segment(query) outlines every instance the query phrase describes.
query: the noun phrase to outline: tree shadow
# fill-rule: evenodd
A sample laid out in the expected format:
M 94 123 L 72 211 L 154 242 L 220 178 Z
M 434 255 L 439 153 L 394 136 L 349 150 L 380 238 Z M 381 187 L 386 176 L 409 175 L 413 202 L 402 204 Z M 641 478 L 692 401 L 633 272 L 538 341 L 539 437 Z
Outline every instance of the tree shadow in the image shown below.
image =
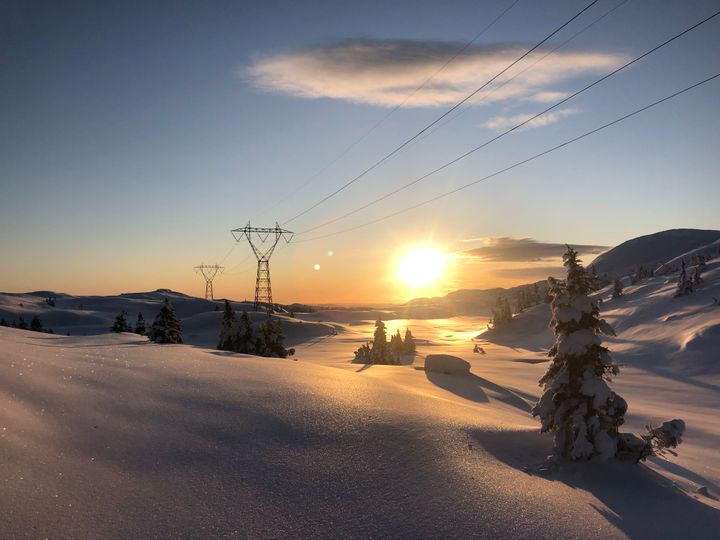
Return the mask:
M 541 434 L 537 431 L 492 431 L 473 430 L 468 434 L 478 445 L 506 465 L 543 478 L 550 482 L 561 482 L 572 488 L 587 491 L 603 505 L 589 504 L 609 522 L 631 538 L 717 538 L 717 532 L 720 525 L 720 511 L 704 504 L 682 491 L 669 480 L 646 466 L 620 462 L 597 463 L 587 462 L 564 462 L 553 467 L 539 468 L 546 456 L 552 452 L 551 436 Z M 675 468 L 674 464 L 667 462 L 669 470 Z M 690 476 L 697 476 L 689 470 Z
M 437 386 L 468 400 L 480 403 L 487 403 L 491 398 L 529 413 L 531 407 L 522 397 L 504 387 L 471 373 L 463 374 L 448 374 L 426 371 L 426 375 L 429 381 Z
M 677 476 L 679 476 L 687 480 L 701 485 L 712 490 L 716 493 L 720 494 L 720 487 L 719 485 L 692 471 L 676 463 L 657 457 L 648 458 L 652 463 Z M 718 499 L 713 496 L 710 497 L 716 500 Z

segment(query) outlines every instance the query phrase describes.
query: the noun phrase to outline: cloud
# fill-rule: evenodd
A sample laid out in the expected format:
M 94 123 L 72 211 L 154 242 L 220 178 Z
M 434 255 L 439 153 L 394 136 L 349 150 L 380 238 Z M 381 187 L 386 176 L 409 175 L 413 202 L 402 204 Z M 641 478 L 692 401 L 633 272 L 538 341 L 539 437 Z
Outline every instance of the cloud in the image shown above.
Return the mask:
M 560 258 L 566 249 L 566 244 L 539 242 L 531 238 L 520 238 L 498 237 L 484 239 L 485 245 L 460 252 L 461 257 L 488 262 L 530 262 L 551 260 Z M 580 254 L 598 254 L 607 250 L 609 246 L 587 245 L 572 245 Z
M 561 119 L 570 116 L 580 111 L 574 107 L 567 107 L 567 108 L 551 111 L 535 119 L 524 125 L 521 129 L 529 129 L 546 126 L 555 123 Z M 491 118 L 481 124 L 484 127 L 499 131 L 504 131 L 533 117 L 537 113 L 530 113 L 528 114 L 521 114 L 509 116 L 499 116 Z
M 458 56 L 420 90 L 414 92 L 463 46 L 458 43 L 429 41 L 391 40 L 354 40 L 316 47 L 275 54 L 258 59 L 241 72 L 257 89 L 311 99 L 328 98 L 387 107 L 434 107 L 454 104 L 504 68 L 526 51 L 528 46 L 516 44 L 504 44 L 472 46 Z M 551 87 L 581 75 L 608 71 L 624 62 L 623 56 L 609 52 L 567 50 L 554 53 L 501 88 L 495 88 L 484 102 L 521 98 L 538 101 L 549 100 L 558 90 Z M 521 61 L 517 68 L 507 72 L 507 79 L 524 68 Z

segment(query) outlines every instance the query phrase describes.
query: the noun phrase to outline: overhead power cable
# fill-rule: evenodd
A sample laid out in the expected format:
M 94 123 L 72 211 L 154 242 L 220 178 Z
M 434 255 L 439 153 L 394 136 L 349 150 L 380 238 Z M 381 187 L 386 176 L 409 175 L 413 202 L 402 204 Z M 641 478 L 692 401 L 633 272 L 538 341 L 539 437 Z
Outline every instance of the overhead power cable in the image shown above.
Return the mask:
M 716 17 L 720 14 L 720 10 L 670 38 L 591 83 L 540 112 L 520 122 L 503 132 L 423 175 L 374 200 L 344 214 L 300 232 L 296 235 L 302 235 L 326 226 L 346 218 L 391 197 L 400 192 L 445 169 L 520 128 L 529 124 L 538 118 L 564 104 L 597 85 L 683 36 Z
M 264 210 L 254 215 L 256 216 L 266 214 L 284 202 L 291 199 L 299 192 L 319 177 L 331 167 L 339 161 L 385 122 L 396 112 L 401 108 L 405 106 L 407 102 L 435 78 L 439 74 L 447 68 L 450 63 L 463 53 L 507 14 L 520 0 L 514 0 L 508 6 L 469 41 L 467 42 L 451 56 L 437 69 L 399 103 L 388 112 L 359 137 L 319 170 L 308 178 L 301 184 L 289 193 L 275 202 Z
M 720 77 L 720 72 L 703 80 L 656 101 L 592 130 L 564 142 L 500 170 L 476 180 L 430 198 L 421 202 L 375 219 L 343 230 L 311 238 L 296 240 L 295 243 L 308 242 L 343 234 L 369 226 L 421 207 L 445 198 L 528 163 L 548 154 L 624 121 L 639 114 Z
M 449 123 L 453 121 L 470 110 L 472 105 L 477 105 L 484 102 L 492 95 L 506 86 L 521 75 L 531 69 L 546 58 L 565 46 L 592 27 L 607 17 L 625 4 L 631 0 L 621 0 L 619 3 L 609 9 L 563 41 L 551 49 L 508 79 L 490 89 L 471 104 L 466 104 L 465 108 L 458 111 L 452 116 L 446 119 L 413 143 L 416 144 L 432 135 Z
M 526 57 L 533 52 L 558 33 L 598 2 L 600 0 L 592 0 L 591 2 L 535 45 L 529 49 L 484 83 L 450 108 L 414 135 L 359 174 L 344 184 L 309 207 L 287 220 L 283 222 L 283 226 L 306 214 L 312 210 L 338 194 L 373 170 L 392 157 L 413 141 L 465 103 Z

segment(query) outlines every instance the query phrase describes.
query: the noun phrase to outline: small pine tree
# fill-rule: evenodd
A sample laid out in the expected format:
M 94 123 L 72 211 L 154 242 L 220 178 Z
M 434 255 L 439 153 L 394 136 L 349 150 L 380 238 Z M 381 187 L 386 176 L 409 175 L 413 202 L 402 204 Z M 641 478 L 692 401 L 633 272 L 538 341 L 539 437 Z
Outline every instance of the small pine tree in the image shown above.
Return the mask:
M 121 311 L 116 317 L 113 325 L 110 330 L 115 333 L 130 332 L 132 331 L 129 325 L 126 318 L 127 314 L 125 311 Z
M 233 351 L 235 348 L 235 314 L 228 300 L 225 300 L 224 309 L 220 332 L 219 341 L 217 348 L 220 350 L 229 351 Z
M 138 313 L 135 326 L 134 333 L 145 336 L 147 332 L 145 320 L 141 312 Z
M 4 327 L 8 327 L 10 326 L 9 324 L 4 317 L 2 318 L 0 318 L 0 326 Z
M 681 270 L 678 278 L 678 282 L 676 291 L 674 296 L 677 297 L 684 296 L 693 293 L 693 284 L 692 280 L 687 277 L 686 267 L 684 259 L 681 262 Z
M 616 456 L 618 443 L 618 427 L 623 423 L 627 405 L 624 399 L 611 390 L 606 381 L 619 372 L 618 366 L 612 361 L 607 348 L 602 346 L 601 334 L 613 334 L 612 328 L 600 318 L 597 306 L 588 296 L 591 291 L 589 277 L 580 263 L 576 251 L 569 247 L 563 257 L 567 273 L 566 282 L 548 279 L 553 297 L 551 326 L 556 334 L 556 342 L 549 352 L 552 362 L 547 372 L 539 381 L 545 392 L 532 410 L 532 415 L 540 418 L 543 432 L 554 433 L 556 456 L 574 460 L 595 458 L 605 460 Z
M 156 343 L 167 344 L 182 344 L 182 330 L 180 321 L 177 318 L 172 305 L 167 298 L 166 298 L 150 329 L 149 338 Z
M 355 357 L 353 361 L 355 363 L 360 363 L 367 364 L 371 362 L 371 348 L 369 342 L 361 346 L 355 353 Z
M 390 356 L 395 362 L 399 362 L 400 358 L 403 353 L 404 347 L 403 340 L 399 330 L 399 328 L 396 333 L 391 337 L 389 348 L 390 352 Z
M 288 352 L 284 347 L 284 338 L 279 324 L 275 318 L 269 317 L 261 326 L 261 333 L 263 341 L 263 356 L 267 356 L 285 358 L 287 357 Z
M 375 328 L 373 343 L 371 353 L 371 357 L 372 363 L 379 364 L 384 364 L 388 363 L 388 346 L 386 334 L 386 327 L 383 321 L 379 317 L 375 324 Z
M 405 337 L 403 341 L 403 353 L 407 355 L 414 355 L 416 352 L 416 343 L 414 338 L 409 328 L 407 328 L 405 333 Z
M 33 316 L 30 323 L 30 330 L 33 331 L 38 332 L 42 332 L 43 330 L 43 326 L 40 320 L 37 316 Z
M 255 354 L 258 352 L 256 348 L 256 340 L 254 336 L 251 322 L 247 312 L 243 311 L 239 319 L 237 328 L 235 332 L 233 348 L 234 351 L 245 354 Z
M 22 316 L 20 316 L 17 324 L 17 328 L 19 329 L 26 330 L 28 329 L 28 325 L 27 324 L 24 320 Z
M 622 296 L 623 296 L 623 286 L 622 282 L 620 278 L 616 278 L 614 281 L 614 286 L 612 296 L 614 298 L 618 298 Z

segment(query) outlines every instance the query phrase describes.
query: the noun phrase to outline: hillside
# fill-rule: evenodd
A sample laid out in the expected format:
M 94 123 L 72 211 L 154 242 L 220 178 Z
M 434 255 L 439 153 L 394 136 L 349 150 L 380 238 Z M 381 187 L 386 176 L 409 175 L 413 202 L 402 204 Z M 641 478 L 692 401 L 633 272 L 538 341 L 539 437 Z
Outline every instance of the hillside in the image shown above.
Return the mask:
M 115 318 L 120 312 L 126 311 L 130 325 L 134 324 L 138 313 L 142 313 L 149 327 L 166 298 L 170 300 L 183 326 L 183 338 L 185 343 L 206 347 L 216 346 L 221 322 L 223 301 L 211 301 L 164 289 L 151 292 L 127 293 L 114 296 L 77 296 L 44 291 L 21 294 L 15 293 L 0 293 L 0 317 L 9 322 L 22 318 L 28 324 L 34 315 L 39 317 L 44 327 L 52 330 L 57 334 L 69 334 L 73 336 L 99 335 L 109 332 Z M 329 335 L 334 329 L 331 325 L 312 321 L 308 322 L 279 314 L 277 316 L 286 337 L 286 345 L 292 346 L 308 339 Z M 248 311 L 253 321 L 258 322 L 266 317 L 265 313 L 251 311 L 253 307 L 250 303 L 230 302 L 235 311 Z M 45 302 L 51 296 L 54 300 L 54 307 Z
M 700 375 L 706 373 L 720 373 L 720 306 L 715 299 L 720 299 L 720 257 L 708 262 L 702 277 L 704 281 L 691 295 L 675 298 L 677 275 L 660 275 L 626 285 L 621 298 L 612 298 L 612 285 L 600 290 L 594 296 L 602 301 L 601 314 L 615 329 L 618 336 L 606 339 L 617 361 L 623 364 L 658 372 L 670 372 L 686 375 Z M 482 333 L 479 337 L 493 343 L 539 351 L 550 347 L 555 340 L 548 326 L 550 319 L 549 304 L 543 304 L 516 315 L 510 325 Z
M 720 239 L 720 231 L 714 230 L 684 229 L 673 229 L 631 239 L 600 255 L 592 261 L 599 275 L 611 278 L 627 275 L 639 266 L 653 270 L 662 264 L 685 253 Z

